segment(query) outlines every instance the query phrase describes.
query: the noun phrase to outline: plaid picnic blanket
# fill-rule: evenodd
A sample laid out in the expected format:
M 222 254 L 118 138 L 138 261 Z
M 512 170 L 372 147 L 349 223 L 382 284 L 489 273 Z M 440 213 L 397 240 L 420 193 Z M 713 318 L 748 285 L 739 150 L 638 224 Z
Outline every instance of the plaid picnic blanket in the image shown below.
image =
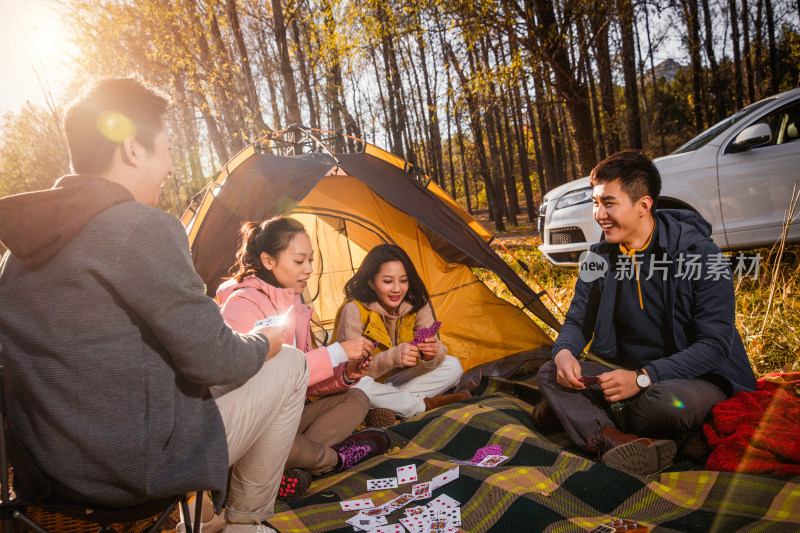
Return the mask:
M 531 425 L 530 412 L 538 390 L 527 385 L 492 379 L 483 396 L 431 411 L 390 428 L 394 438 L 403 448 L 392 454 L 375 457 L 348 471 L 314 480 L 308 497 L 278 505 L 270 524 L 280 532 L 350 532 L 354 529 L 344 521 L 357 513 L 341 511 L 339 501 L 370 497 L 378 506 L 410 490 L 410 484 L 394 489 L 366 492 L 366 480 L 394 476 L 396 467 L 415 463 L 421 483 L 453 467 L 452 460 L 469 460 L 478 448 L 497 443 L 510 459 L 494 469 L 460 465 L 460 478 L 434 491 L 433 497 L 445 494 L 461 502 L 462 530 L 470 532 L 554 532 L 588 531 L 615 518 L 633 519 L 657 532 L 779 532 L 800 531 L 800 477 L 753 475 L 697 470 L 656 474 L 647 479 L 636 478 L 601 465 L 537 432 Z M 405 515 L 399 509 L 387 517 L 394 524 Z

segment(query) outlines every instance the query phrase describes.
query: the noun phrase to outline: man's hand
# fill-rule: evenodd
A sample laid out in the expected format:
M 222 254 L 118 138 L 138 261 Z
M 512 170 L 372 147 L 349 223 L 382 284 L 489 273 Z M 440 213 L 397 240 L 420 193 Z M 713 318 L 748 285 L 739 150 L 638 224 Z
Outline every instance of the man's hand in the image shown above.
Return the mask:
M 582 390 L 586 388 L 584 384 L 578 381 L 582 374 L 580 364 L 568 349 L 562 349 L 556 355 L 554 359 L 557 369 L 557 382 L 564 387 L 578 390 Z
M 604 393 L 605 399 L 610 402 L 622 401 L 634 396 L 641 390 L 636 382 L 637 375 L 635 371 L 622 369 L 618 369 L 610 372 L 606 372 L 598 376 L 598 382 Z
M 345 341 L 339 343 L 344 350 L 349 360 L 357 360 L 360 362 L 371 354 L 373 347 L 373 342 L 363 336 L 361 336 L 356 338 Z
M 369 365 L 371 361 L 371 355 L 363 360 L 349 360 L 345 367 L 345 374 L 349 380 L 357 380 L 367 375 L 369 370 Z
M 417 364 L 420 352 L 419 351 L 418 346 L 413 346 L 409 342 L 403 343 L 399 346 L 400 352 L 400 361 L 403 367 L 408 367 L 414 366 Z
M 437 338 L 434 337 L 426 339 L 423 343 L 418 344 L 417 347 L 419 348 L 420 356 L 423 360 L 428 361 L 436 357 L 438 353 L 438 343 Z
M 275 356 L 281 350 L 284 340 L 285 324 L 255 328 L 249 333 L 260 333 L 266 336 L 269 342 L 269 350 L 265 360 L 268 360 Z

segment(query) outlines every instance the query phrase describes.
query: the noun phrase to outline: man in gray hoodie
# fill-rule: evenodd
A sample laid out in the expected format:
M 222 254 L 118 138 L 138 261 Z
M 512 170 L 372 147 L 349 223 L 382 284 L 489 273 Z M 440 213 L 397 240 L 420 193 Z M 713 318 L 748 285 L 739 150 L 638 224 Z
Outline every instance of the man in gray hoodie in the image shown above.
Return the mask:
M 309 376 L 304 353 L 282 344 L 282 327 L 258 328 L 245 335 L 233 332 L 222 320 L 217 304 L 205 295 L 204 285 L 193 266 L 185 230 L 175 217 L 156 208 L 161 189 L 174 172 L 165 120 L 169 99 L 133 78 L 101 80 L 68 108 L 64 123 L 74 174 L 60 178 L 52 189 L 0 198 L 0 240 L 9 249 L 0 264 L 0 361 L 6 368 L 9 416 L 23 445 L 52 482 L 54 498 L 68 502 L 130 507 L 151 499 L 202 489 L 211 490 L 218 505 L 225 492 L 229 466 L 233 466 L 228 503 L 226 533 L 265 533 L 272 530 L 260 523 L 271 516 L 284 462 L 298 426 Z M 241 385 L 215 400 L 209 392 L 209 386 L 235 383 Z

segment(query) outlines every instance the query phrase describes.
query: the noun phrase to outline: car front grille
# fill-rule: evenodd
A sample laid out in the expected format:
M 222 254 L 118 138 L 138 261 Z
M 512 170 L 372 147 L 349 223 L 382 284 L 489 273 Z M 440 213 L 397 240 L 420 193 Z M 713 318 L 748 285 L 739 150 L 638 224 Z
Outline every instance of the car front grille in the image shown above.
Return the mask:
M 567 227 L 550 231 L 550 245 L 560 245 L 586 242 L 586 239 L 581 229 L 577 227 Z

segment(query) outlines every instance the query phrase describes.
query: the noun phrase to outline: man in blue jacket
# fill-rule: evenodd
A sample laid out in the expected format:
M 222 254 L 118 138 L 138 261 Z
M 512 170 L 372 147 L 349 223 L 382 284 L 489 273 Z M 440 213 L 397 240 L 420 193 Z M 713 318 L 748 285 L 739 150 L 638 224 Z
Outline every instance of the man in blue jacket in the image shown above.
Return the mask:
M 654 210 L 662 186 L 658 169 L 646 156 L 634 151 L 622 151 L 607 158 L 591 171 L 595 218 L 603 230 L 604 239 L 585 254 L 566 320 L 553 347 L 553 360 L 540 367 L 538 383 L 545 400 L 534 412 L 534 422 L 546 421 L 548 411 L 556 415 L 573 442 L 608 466 L 644 477 L 671 465 L 677 450 L 674 437 L 700 427 L 713 406 L 739 390 L 753 390 L 755 378 L 734 321 L 735 307 L 733 282 L 728 262 L 710 238 L 710 224 L 698 214 L 687 210 Z M 578 360 L 589 342 L 588 360 Z

